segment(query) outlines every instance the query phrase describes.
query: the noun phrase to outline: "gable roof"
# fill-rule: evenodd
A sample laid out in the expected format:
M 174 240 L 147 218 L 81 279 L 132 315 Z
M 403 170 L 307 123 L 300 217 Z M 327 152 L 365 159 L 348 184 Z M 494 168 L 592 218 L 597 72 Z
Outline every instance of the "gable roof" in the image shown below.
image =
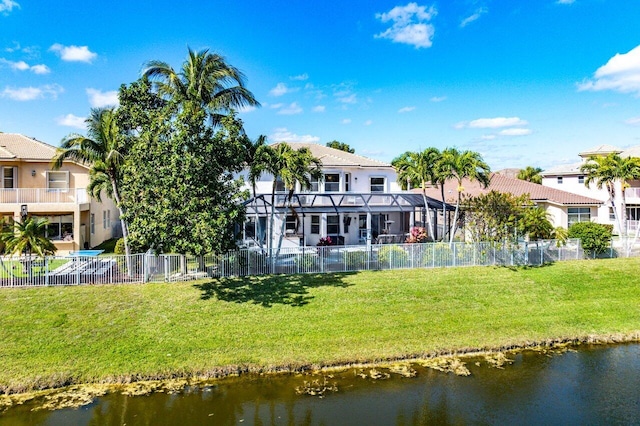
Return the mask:
M 55 155 L 56 151 L 56 147 L 20 134 L 4 133 L 0 133 L 0 160 L 32 160 L 51 161 Z
M 579 157 L 587 157 L 596 155 L 600 155 L 604 156 L 611 153 L 619 153 L 623 151 L 619 148 L 611 145 L 605 144 L 600 145 L 596 146 L 579 153 Z
M 355 154 L 350 153 L 318 144 L 314 143 L 286 142 L 280 142 L 285 143 L 295 149 L 304 148 L 308 148 L 314 156 L 321 160 L 323 168 L 332 167 L 350 167 L 373 168 L 392 168 L 390 164 Z
M 475 181 L 463 180 L 462 186 L 464 189 L 462 194 L 466 197 L 474 197 L 481 194 L 485 194 L 493 190 L 498 192 L 509 193 L 515 196 L 519 196 L 525 194 L 529 194 L 531 200 L 535 202 L 545 202 L 563 205 L 603 205 L 602 201 L 596 199 L 575 194 L 522 180 L 512 178 L 492 172 L 490 184 L 487 188 L 482 188 L 479 182 Z M 450 202 L 455 202 L 457 198 L 457 181 L 453 180 L 448 180 L 445 184 L 445 201 Z M 441 199 L 440 188 L 427 188 L 427 195 L 436 199 Z M 421 192 L 421 189 L 414 189 L 415 192 Z

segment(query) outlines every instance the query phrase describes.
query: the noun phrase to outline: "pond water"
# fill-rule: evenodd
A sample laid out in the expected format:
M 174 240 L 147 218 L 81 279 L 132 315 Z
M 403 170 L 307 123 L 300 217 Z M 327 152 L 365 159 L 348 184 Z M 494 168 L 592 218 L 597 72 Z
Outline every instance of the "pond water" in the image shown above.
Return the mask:
M 31 411 L 32 406 L 22 406 L 11 409 L 0 415 L 0 425 L 240 425 L 388 425 L 467 424 L 640 424 L 640 343 L 608 346 L 580 346 L 577 351 L 552 354 L 529 351 L 509 356 L 514 362 L 501 369 L 490 367 L 483 358 L 464 360 L 472 375 L 465 377 L 412 365 L 418 375 L 409 378 L 393 373 L 387 378 L 372 378 L 369 370 L 353 369 L 328 376 L 297 375 L 270 377 L 250 376 L 220 380 L 199 388 L 188 388 L 177 394 L 158 393 L 147 396 L 128 397 L 118 394 L 108 395 L 85 407 L 52 411 Z M 326 379 L 328 387 L 337 386 L 337 392 L 328 391 L 322 397 L 296 393 L 296 389 L 315 380 L 322 385 Z

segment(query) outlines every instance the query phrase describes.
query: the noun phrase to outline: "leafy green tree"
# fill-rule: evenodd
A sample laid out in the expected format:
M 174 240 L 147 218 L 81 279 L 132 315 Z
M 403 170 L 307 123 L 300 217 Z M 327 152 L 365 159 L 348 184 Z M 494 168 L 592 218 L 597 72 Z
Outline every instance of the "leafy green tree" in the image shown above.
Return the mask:
M 542 208 L 537 206 L 533 206 L 528 208 L 524 208 L 518 222 L 519 229 L 522 235 L 528 235 L 530 240 L 534 241 L 544 239 L 550 239 L 554 234 L 554 228 L 549 219 L 549 214 Z
M 355 153 L 355 149 L 350 147 L 348 144 L 334 140 L 326 143 L 326 146 L 332 148 L 336 149 L 350 153 Z
M 612 228 L 609 226 L 592 222 L 576 222 L 569 227 L 568 232 L 568 238 L 577 238 L 581 240 L 582 247 L 586 254 L 591 254 L 595 255 L 606 251 L 609 247 L 612 236 Z
M 187 58 L 184 62 L 180 71 L 176 71 L 166 62 L 156 60 L 148 61 L 142 75 L 154 81 L 158 94 L 177 101 L 194 103 L 196 107 L 205 109 L 206 115 L 214 125 L 218 125 L 224 117 L 234 109 L 251 106 L 259 106 L 259 103 L 245 85 L 245 77 L 243 73 L 226 62 L 225 58 L 217 54 L 211 53 L 207 49 L 197 52 L 189 48 Z
M 454 148 L 447 148 L 442 152 L 438 167 L 438 179 L 443 182 L 449 179 L 455 179 L 458 184 L 457 189 L 457 198 L 452 229 L 450 233 L 450 243 L 452 243 L 456 230 L 461 200 L 461 195 L 464 190 L 461 182 L 465 179 L 472 181 L 478 181 L 482 186 L 486 188 L 490 181 L 490 168 L 484 161 L 479 153 L 469 150 L 461 152 Z
M 606 188 L 609 195 L 609 201 L 613 210 L 615 219 L 621 236 L 626 239 L 628 226 L 626 210 L 626 203 L 625 190 L 629 187 L 628 180 L 640 179 L 640 158 L 628 157 L 623 158 L 615 152 L 603 157 L 597 156 L 589 157 L 586 163 L 582 165 L 581 171 L 587 173 L 585 184 L 588 188 L 591 184 L 595 183 L 598 189 Z M 617 211 L 615 200 L 616 200 L 616 183 L 618 183 L 621 196 L 621 212 Z
M 482 194 L 476 197 L 471 197 L 465 200 L 465 216 L 468 226 L 468 231 L 474 242 L 486 241 L 497 242 L 512 241 L 516 239 L 520 231 L 519 222 L 524 213 L 525 209 L 531 208 L 532 204 L 527 193 L 517 197 L 509 193 L 491 191 L 486 194 Z
M 244 221 L 244 208 L 240 202 L 246 197 L 232 173 L 242 170 L 244 156 L 242 123 L 232 114 L 221 119 L 216 131 L 208 122 L 208 107 L 197 101 L 180 97 L 164 98 L 154 91 L 149 81 L 144 78 L 128 86 L 121 86 L 119 114 L 126 140 L 128 154 L 123 168 L 122 197 L 125 217 L 129 225 L 129 235 L 132 247 L 139 249 L 153 248 L 165 252 L 187 253 L 197 255 L 225 251 L 235 247 L 234 225 Z
M 438 149 L 431 147 L 421 152 L 406 152 L 393 160 L 392 164 L 397 173 L 397 180 L 401 188 L 405 190 L 410 186 L 421 188 L 426 215 L 426 219 L 429 227 L 429 233 L 435 241 L 436 236 L 429 209 L 428 200 L 426 193 L 427 184 L 433 184 L 437 183 L 437 165 L 440 158 L 440 153 Z
M 114 201 L 119 211 L 125 250 L 127 257 L 130 253 L 128 242 L 128 231 L 120 195 L 121 169 L 124 163 L 125 149 L 124 142 L 116 122 L 116 118 L 113 108 L 98 108 L 92 109 L 89 116 L 85 121 L 87 125 L 87 136 L 76 134 L 71 134 L 64 139 L 52 162 L 52 169 L 60 169 L 65 161 L 73 161 L 90 166 L 89 175 L 90 179 L 87 190 L 92 197 L 100 201 L 103 192 Z
M 4 244 L 4 248 L 5 252 L 12 256 L 17 255 L 26 255 L 26 260 L 25 265 L 29 278 L 32 278 L 32 255 L 36 255 L 43 258 L 47 255 L 54 255 L 57 249 L 51 240 L 46 237 L 45 233 L 48 220 L 44 218 L 28 217 L 19 222 L 14 222 L 13 226 L 5 229 L 0 238 Z
M 523 180 L 538 184 L 542 184 L 542 176 L 541 174 L 543 170 L 538 167 L 527 166 L 525 169 L 522 169 L 518 172 L 517 179 Z

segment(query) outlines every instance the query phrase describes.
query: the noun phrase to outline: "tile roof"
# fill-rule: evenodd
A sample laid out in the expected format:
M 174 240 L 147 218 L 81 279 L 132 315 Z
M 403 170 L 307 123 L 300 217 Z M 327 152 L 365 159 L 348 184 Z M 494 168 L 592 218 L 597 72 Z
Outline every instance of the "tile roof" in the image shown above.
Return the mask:
M 560 165 L 544 171 L 540 174 L 544 177 L 554 175 L 578 174 L 583 174 L 580 169 L 584 162 L 579 162 L 577 163 Z
M 593 155 L 604 155 L 615 152 L 615 153 L 619 153 L 622 151 L 620 148 L 610 145 L 604 144 L 596 146 L 579 153 L 579 156 L 583 157 L 587 157 Z
M 50 161 L 54 156 L 56 152 L 56 147 L 34 139 L 19 134 L 5 133 L 0 133 L 0 160 L 41 160 Z
M 314 143 L 285 142 L 294 149 L 298 149 L 304 147 L 309 149 L 313 155 L 321 160 L 323 167 L 359 167 L 392 168 L 390 164 L 355 154 L 350 153 Z
M 495 173 L 491 174 L 491 182 L 487 188 L 482 188 L 480 184 L 476 181 L 463 180 L 462 186 L 464 189 L 462 194 L 466 197 L 470 197 L 488 193 L 492 190 L 505 193 L 510 193 L 516 196 L 525 194 L 529 194 L 531 200 L 535 202 L 549 202 L 564 205 L 602 205 L 602 201 L 596 199 L 575 194 L 522 180 L 512 178 Z M 457 182 L 454 180 L 448 180 L 445 184 L 445 198 L 447 202 L 455 202 L 457 198 Z M 440 200 L 441 198 L 441 192 L 439 188 L 427 188 L 427 196 Z M 421 189 L 414 189 L 415 192 L 421 192 Z

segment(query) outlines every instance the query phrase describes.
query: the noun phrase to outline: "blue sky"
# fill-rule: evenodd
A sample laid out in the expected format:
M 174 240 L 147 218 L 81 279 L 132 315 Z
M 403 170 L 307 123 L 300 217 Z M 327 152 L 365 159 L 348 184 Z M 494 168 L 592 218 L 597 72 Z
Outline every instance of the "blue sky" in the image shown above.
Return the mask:
M 54 1 L 0 0 L 0 131 L 28 135 L 57 146 L 66 134 L 82 131 L 82 121 L 91 108 L 115 102 L 117 88 L 138 78 L 146 60 L 163 60 L 178 68 L 186 57 L 188 46 L 196 50 L 210 48 L 246 74 L 248 87 L 263 106 L 240 114 L 250 137 L 266 134 L 270 141 L 307 141 L 323 143 L 335 139 L 350 144 L 360 154 L 387 161 L 407 150 L 454 147 L 479 151 L 493 169 L 531 165 L 546 168 L 578 160 L 577 152 L 604 143 L 624 147 L 640 144 L 640 5 L 637 0 L 457 0 L 418 2 L 356 0 L 344 1 L 192 1 Z

